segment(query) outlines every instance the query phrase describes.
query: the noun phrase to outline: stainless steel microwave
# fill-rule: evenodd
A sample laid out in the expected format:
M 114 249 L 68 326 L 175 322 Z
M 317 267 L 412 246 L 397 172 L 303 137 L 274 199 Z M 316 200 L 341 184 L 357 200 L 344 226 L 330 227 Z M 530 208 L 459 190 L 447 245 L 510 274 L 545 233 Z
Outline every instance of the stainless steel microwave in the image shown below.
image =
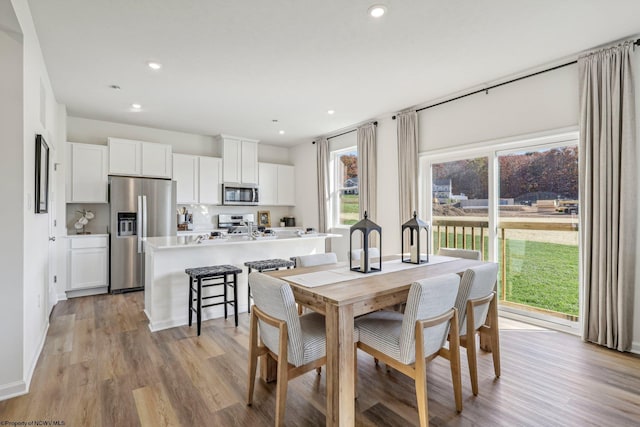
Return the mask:
M 223 205 L 258 205 L 259 201 L 259 195 L 258 186 L 251 184 L 244 184 L 226 183 L 222 185 L 222 193 Z

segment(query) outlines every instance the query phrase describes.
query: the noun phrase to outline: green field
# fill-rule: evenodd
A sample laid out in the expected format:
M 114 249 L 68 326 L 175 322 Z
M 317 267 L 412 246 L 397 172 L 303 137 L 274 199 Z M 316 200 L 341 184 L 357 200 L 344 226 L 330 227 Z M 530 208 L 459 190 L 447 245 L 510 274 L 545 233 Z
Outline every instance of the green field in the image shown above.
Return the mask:
M 340 223 L 346 225 L 352 225 L 356 223 L 360 220 L 359 207 L 358 195 L 343 194 L 339 197 L 341 198 L 340 213 Z
M 507 239 L 506 244 L 507 263 L 506 268 L 506 300 L 513 302 L 576 316 L 579 314 L 578 256 L 578 246 L 560 244 Z M 501 269 L 498 276 L 499 294 L 502 299 Z M 484 237 L 484 253 L 488 254 L 488 238 Z M 457 247 L 462 247 L 462 238 L 459 233 Z M 502 251 L 499 250 L 499 262 L 502 266 Z M 476 247 L 479 248 L 480 238 L 476 235 Z M 446 246 L 443 235 L 440 244 Z M 469 249 L 471 237 L 469 234 L 467 238 Z M 435 252 L 441 246 L 436 242 Z M 502 241 L 498 240 L 499 248 L 502 248 Z M 453 236 L 451 232 L 448 239 L 453 240 Z

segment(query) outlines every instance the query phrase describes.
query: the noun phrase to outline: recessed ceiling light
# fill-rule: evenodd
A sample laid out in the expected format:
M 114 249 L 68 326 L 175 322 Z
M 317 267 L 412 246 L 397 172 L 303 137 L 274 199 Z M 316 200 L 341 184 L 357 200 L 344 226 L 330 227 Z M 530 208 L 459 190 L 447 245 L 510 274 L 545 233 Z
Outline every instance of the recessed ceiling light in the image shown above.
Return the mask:
M 272 119 L 273 124 L 274 123 L 278 123 L 278 119 Z
M 114 90 L 121 90 L 121 87 L 118 85 L 112 84 L 114 85 L 110 85 L 109 87 Z
M 368 11 L 369 15 L 374 18 L 379 18 L 383 16 L 386 13 L 387 9 L 385 5 L 377 4 L 379 5 L 374 5 L 369 8 Z
M 142 108 L 141 104 L 136 103 L 132 103 L 134 104 L 131 104 L 131 108 L 134 110 L 140 110 Z
M 285 131 L 284 130 L 280 130 L 279 133 L 279 134 L 283 135 L 281 134 L 285 134 Z
M 159 63 L 154 61 L 149 61 L 147 64 L 149 68 L 153 69 L 154 70 L 158 70 L 162 68 L 162 64 Z
M 326 112 L 330 115 L 332 115 L 336 112 L 333 110 L 329 110 Z

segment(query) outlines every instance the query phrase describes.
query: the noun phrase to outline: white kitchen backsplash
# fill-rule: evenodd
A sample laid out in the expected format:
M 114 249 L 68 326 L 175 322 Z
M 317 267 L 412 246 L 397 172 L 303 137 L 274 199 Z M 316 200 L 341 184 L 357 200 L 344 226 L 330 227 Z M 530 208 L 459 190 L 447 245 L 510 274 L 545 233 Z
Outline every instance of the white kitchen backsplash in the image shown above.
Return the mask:
M 110 210 L 108 204 L 68 203 L 66 206 L 66 222 L 67 234 L 70 235 L 77 234 L 74 225 L 81 215 L 81 212 L 88 210 L 94 213 L 94 218 L 89 221 L 84 230 L 93 234 L 99 234 L 106 233 L 109 225 Z
M 217 215 L 221 213 L 228 214 L 254 214 L 257 221 L 257 211 L 270 211 L 271 227 L 278 227 L 281 218 L 292 214 L 292 209 L 288 207 L 274 206 L 228 206 L 206 205 L 195 205 L 197 204 L 188 205 L 178 204 L 176 214 L 176 222 L 177 220 L 177 211 L 186 208 L 193 216 L 193 226 L 195 230 L 202 229 L 210 229 L 218 227 L 218 219 Z M 302 227 L 302 224 L 295 224 Z

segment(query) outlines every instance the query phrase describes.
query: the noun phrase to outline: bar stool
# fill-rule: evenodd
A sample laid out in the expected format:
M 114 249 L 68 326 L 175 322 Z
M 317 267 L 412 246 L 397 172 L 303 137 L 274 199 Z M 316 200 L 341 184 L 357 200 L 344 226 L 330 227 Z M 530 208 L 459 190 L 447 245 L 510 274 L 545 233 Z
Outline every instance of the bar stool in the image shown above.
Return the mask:
M 270 271 L 277 270 L 281 268 L 285 268 L 290 269 L 296 264 L 292 261 L 283 259 L 268 259 L 266 260 L 249 261 L 244 263 L 245 266 L 248 267 L 248 274 L 255 270 L 261 273 L 266 271 Z M 251 297 L 250 285 L 248 283 L 248 308 L 247 312 L 250 313 Z
M 224 305 L 224 315 L 226 320 L 228 316 L 227 305 L 232 305 L 234 309 L 234 314 L 235 326 L 238 327 L 237 280 L 237 275 L 243 271 L 239 268 L 232 265 L 216 265 L 214 266 L 191 268 L 184 270 L 189 277 L 189 327 L 192 323 L 193 312 L 196 312 L 197 322 L 197 335 L 200 336 L 201 332 L 201 328 L 202 308 L 219 305 Z M 214 286 L 223 286 L 223 293 L 214 295 L 202 296 L 202 288 Z M 203 300 L 223 297 L 223 301 L 202 305 Z M 233 301 L 228 300 L 227 287 L 233 288 Z M 212 283 L 203 283 L 203 281 L 216 281 Z M 196 308 L 193 307 L 195 301 L 196 303 Z M 197 295 L 194 299 L 194 291 Z

